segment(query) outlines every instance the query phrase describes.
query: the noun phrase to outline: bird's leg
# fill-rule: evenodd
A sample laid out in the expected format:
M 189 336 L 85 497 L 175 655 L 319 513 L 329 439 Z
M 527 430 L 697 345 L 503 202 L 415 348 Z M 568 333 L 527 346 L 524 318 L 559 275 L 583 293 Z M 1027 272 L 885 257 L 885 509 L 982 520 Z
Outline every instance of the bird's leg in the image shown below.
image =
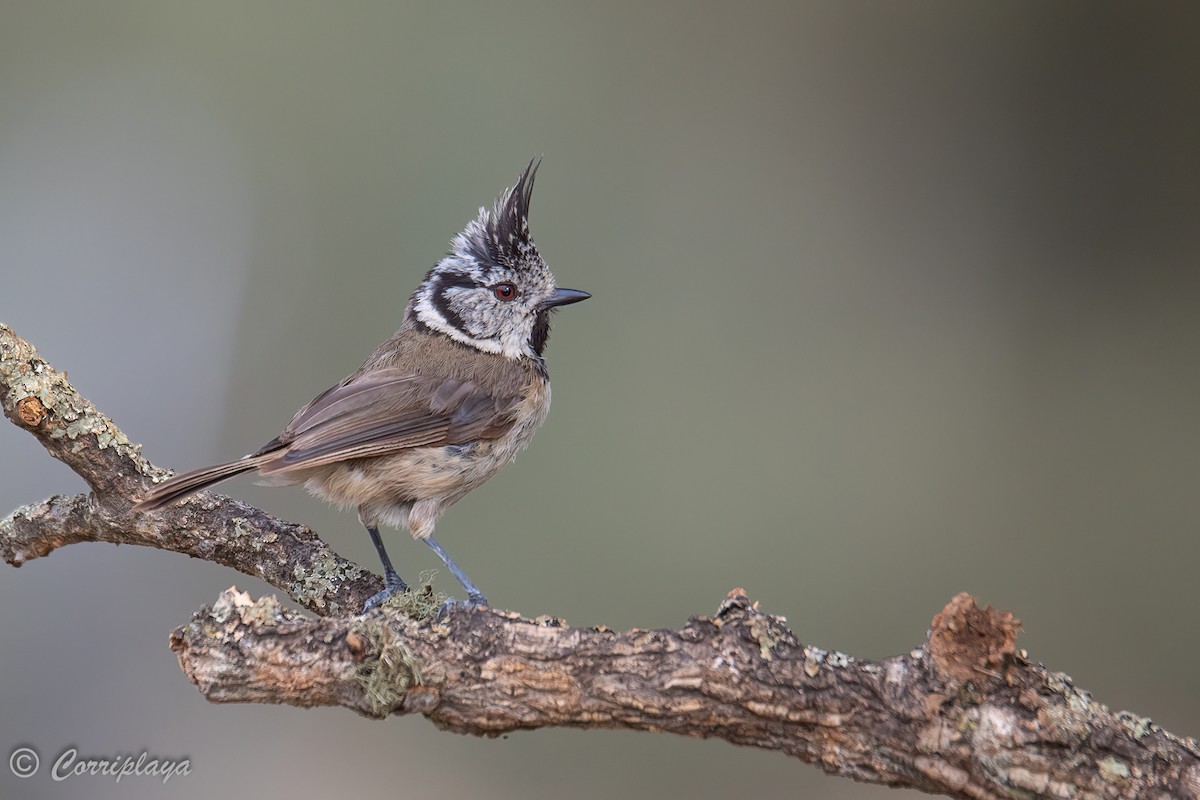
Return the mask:
M 455 562 L 436 541 L 431 535 L 423 539 L 429 547 L 434 551 L 466 591 L 468 596 L 465 604 L 471 606 L 486 606 L 487 602 L 485 597 L 482 593 Z M 442 610 L 451 605 L 464 603 L 464 601 L 447 600 Z
M 377 526 L 373 525 L 366 525 L 367 528 L 384 568 L 385 588 L 380 592 L 370 597 L 366 602 L 363 609 L 364 613 L 388 599 L 396 594 L 407 590 L 408 586 L 400 577 L 394 569 L 392 565 L 381 538 Z

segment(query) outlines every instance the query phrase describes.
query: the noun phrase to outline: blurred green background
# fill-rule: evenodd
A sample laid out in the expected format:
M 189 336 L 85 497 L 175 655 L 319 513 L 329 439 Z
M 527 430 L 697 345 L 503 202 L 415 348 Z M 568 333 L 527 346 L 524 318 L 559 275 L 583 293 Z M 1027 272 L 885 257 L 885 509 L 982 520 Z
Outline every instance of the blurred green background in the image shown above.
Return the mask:
M 543 152 L 531 229 L 562 285 L 591 291 L 595 299 L 560 313 L 548 352 L 556 406 L 529 453 L 443 517 L 438 536 L 496 605 L 584 624 L 678 626 L 741 585 L 805 641 L 873 658 L 919 644 L 932 614 L 963 589 L 1024 619 L 1023 647 L 1115 708 L 1134 710 L 1181 734 L 1200 734 L 1197 567 L 1200 563 L 1200 261 L 1200 19 L 1195 5 L 1075 3 L 69 3 L 3 2 L 0 17 L 0 314 L 161 464 L 184 469 L 238 456 L 271 438 L 301 404 L 348 372 L 398 325 L 405 299 L 461 226 Z M 344 711 L 208 705 L 178 670 L 166 634 L 231 583 L 259 595 L 269 587 L 215 565 L 151 550 L 79 544 L 0 576 L 0 756 L 28 743 L 48 762 L 71 744 L 94 756 L 143 751 L 192 759 L 192 774 L 163 787 L 150 779 L 18 780 L 0 765 L 0 797 L 411 797 L 897 797 L 893 791 L 830 778 L 795 760 L 718 743 L 621 732 L 536 731 L 492 741 L 441 734 L 420 717 L 369 722 Z M 83 485 L 23 432 L 0 425 L 0 512 Z M 264 489 L 244 479 L 226 491 L 323 532 L 345 555 L 374 566 L 374 552 L 356 520 L 294 490 Z M 437 563 L 425 549 L 391 532 L 392 555 L 409 578 Z

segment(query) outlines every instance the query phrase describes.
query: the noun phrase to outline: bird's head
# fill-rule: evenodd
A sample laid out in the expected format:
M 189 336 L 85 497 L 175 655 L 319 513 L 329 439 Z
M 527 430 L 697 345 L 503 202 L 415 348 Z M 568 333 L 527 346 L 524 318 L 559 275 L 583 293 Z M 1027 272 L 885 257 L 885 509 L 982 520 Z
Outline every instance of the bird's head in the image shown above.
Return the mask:
M 528 217 L 533 183 L 539 160 L 532 160 L 512 188 L 500 195 L 491 209 L 481 207 L 478 215 L 453 239 L 450 251 L 427 275 L 410 300 L 408 313 L 426 326 L 472 348 L 514 359 L 526 357 L 540 360 L 549 334 L 549 316 L 552 309 L 589 298 L 589 293 L 557 287 L 554 276 L 538 252 L 529 232 Z

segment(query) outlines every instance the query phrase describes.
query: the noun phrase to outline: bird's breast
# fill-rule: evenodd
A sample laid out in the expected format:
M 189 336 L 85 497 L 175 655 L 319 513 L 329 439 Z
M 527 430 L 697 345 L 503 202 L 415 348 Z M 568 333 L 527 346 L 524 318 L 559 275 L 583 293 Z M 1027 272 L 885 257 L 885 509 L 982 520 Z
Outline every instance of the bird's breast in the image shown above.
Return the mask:
M 306 484 L 309 490 L 329 501 L 344 507 L 367 506 L 383 509 L 408 505 L 423 500 L 435 500 L 443 510 L 482 484 L 529 445 L 536 431 L 545 422 L 550 406 L 549 382 L 536 377 L 525 392 L 525 397 L 513 410 L 513 424 L 499 437 L 443 446 L 415 447 L 386 455 L 337 463 L 311 477 Z

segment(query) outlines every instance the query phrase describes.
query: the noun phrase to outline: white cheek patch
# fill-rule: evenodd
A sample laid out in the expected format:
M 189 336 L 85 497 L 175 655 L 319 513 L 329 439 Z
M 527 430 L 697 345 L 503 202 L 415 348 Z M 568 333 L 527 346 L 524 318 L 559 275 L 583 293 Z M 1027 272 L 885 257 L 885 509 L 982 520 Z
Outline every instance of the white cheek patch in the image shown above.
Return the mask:
M 530 332 L 524 324 L 502 330 L 497 336 L 473 335 L 449 321 L 432 298 L 432 287 L 426 285 L 418 295 L 414 307 L 415 316 L 428 327 L 446 335 L 454 340 L 483 352 L 502 355 L 510 359 L 534 356 L 529 344 Z M 448 302 L 452 310 L 462 318 L 480 315 L 477 304 L 452 301 Z
M 432 302 L 427 291 L 423 291 L 418 297 L 414 307 L 416 317 L 428 327 L 446 335 L 454 340 L 475 348 L 483 352 L 501 354 L 504 350 L 501 343 L 493 339 L 482 339 L 471 336 L 450 323 Z
M 497 338 L 499 317 L 502 313 L 478 288 L 466 289 L 454 286 L 442 289 L 443 304 L 448 307 L 452 316 L 457 316 L 458 327 L 467 335 L 474 338 L 487 340 Z

